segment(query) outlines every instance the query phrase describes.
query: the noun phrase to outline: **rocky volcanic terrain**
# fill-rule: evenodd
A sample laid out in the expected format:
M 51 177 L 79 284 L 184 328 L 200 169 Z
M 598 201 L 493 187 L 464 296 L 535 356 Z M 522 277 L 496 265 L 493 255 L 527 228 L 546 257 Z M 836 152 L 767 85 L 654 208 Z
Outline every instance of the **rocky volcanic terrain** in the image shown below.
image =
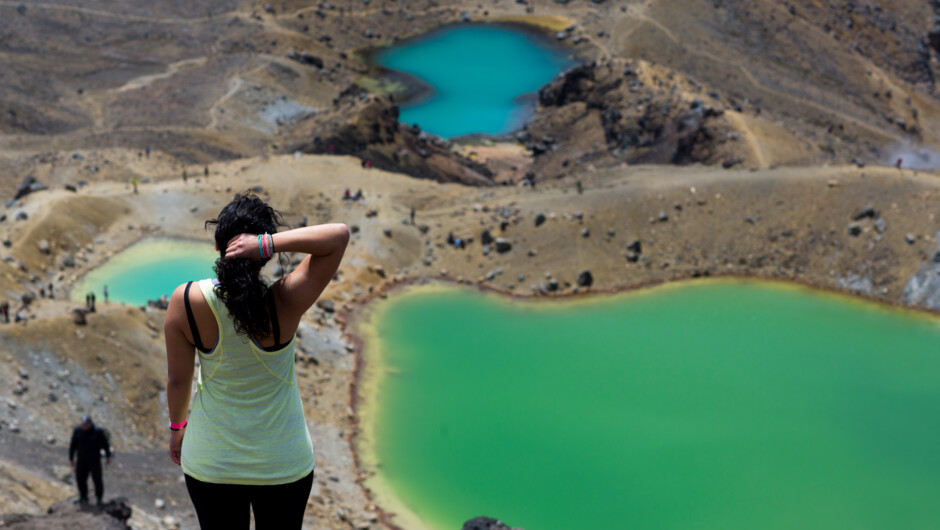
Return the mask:
M 362 305 L 399 283 L 430 278 L 483 286 L 519 296 L 553 297 L 607 291 L 691 277 L 734 275 L 782 279 L 922 309 L 940 310 L 938 241 L 940 102 L 937 93 L 940 3 L 902 0 L 889 3 L 734 0 L 483 0 L 214 1 L 52 0 L 44 3 L 0 1 L 0 219 L 0 296 L 14 310 L 31 297 L 25 323 L 0 325 L 0 507 L 2 525 L 25 529 L 55 504 L 48 522 L 110 516 L 71 512 L 63 503 L 74 496 L 66 452 L 71 428 L 85 412 L 110 431 L 116 455 L 105 474 L 106 498 L 125 497 L 133 529 L 197 528 L 180 472 L 166 456 L 165 367 L 160 309 L 103 304 L 77 324 L 69 289 L 83 274 L 142 237 L 180 237 L 212 242 L 202 227 L 238 191 L 255 188 L 293 223 L 346 222 L 354 234 L 337 279 L 306 318 L 298 335 L 298 374 L 319 463 L 307 514 L 308 528 L 390 528 L 395 519 L 372 504 L 353 454 L 357 341 L 346 333 Z M 395 78 L 364 61 L 368 49 L 448 23 L 525 20 L 570 47 L 584 61 L 541 89 L 536 113 L 528 127 L 504 138 L 442 140 L 396 120 L 405 91 L 395 91 Z M 362 201 L 341 201 L 345 188 L 364 190 Z M 469 242 L 462 250 L 446 243 L 450 234 Z

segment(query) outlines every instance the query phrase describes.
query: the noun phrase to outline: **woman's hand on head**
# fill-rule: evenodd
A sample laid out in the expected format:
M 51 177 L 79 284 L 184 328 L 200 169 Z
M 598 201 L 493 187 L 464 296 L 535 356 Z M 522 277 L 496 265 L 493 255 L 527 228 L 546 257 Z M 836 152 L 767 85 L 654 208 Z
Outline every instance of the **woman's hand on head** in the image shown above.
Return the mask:
M 244 259 L 257 260 L 261 258 L 261 254 L 258 243 L 258 236 L 255 234 L 247 234 L 243 233 L 234 237 L 229 241 L 225 250 L 225 258 L 234 259 Z

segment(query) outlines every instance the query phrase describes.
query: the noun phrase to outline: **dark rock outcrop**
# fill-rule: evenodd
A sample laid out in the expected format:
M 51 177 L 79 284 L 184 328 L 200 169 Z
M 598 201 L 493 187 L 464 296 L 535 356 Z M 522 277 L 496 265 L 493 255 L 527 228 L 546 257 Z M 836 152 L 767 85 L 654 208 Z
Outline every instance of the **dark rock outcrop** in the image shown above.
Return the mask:
M 319 154 L 351 155 L 361 159 L 364 165 L 441 182 L 459 182 L 464 184 L 488 186 L 493 184 L 493 173 L 485 166 L 453 151 L 447 142 L 436 136 L 427 134 L 414 127 L 403 126 L 399 121 L 399 108 L 390 99 L 368 95 L 356 87 L 351 87 L 335 100 L 334 110 L 317 113 L 299 122 L 287 133 L 290 137 L 303 139 L 285 144 L 284 151 L 289 153 L 298 151 Z
M 489 517 L 482 516 L 466 521 L 462 527 L 462 530 L 520 530 L 522 529 L 510 527 L 498 520 Z
M 11 530 L 128 530 L 132 528 L 126 524 L 132 513 L 131 507 L 125 498 L 120 498 L 109 501 L 102 506 L 82 505 L 73 504 L 70 500 L 62 501 L 52 505 L 45 515 L 13 514 L 0 515 L 0 527 Z
M 535 164 L 538 174 L 564 172 L 573 153 L 581 161 L 589 161 L 594 165 L 615 165 L 621 163 L 689 164 L 696 163 L 726 167 L 732 167 L 744 161 L 737 153 L 735 128 L 725 117 L 724 103 L 716 95 L 703 99 L 688 99 L 687 92 L 679 88 L 694 83 L 677 75 L 651 75 L 652 67 L 620 58 L 577 65 L 539 91 L 540 106 L 533 121 L 519 137 L 536 158 Z M 572 132 L 581 133 L 587 143 L 580 145 L 578 140 L 572 137 Z M 550 162 L 555 157 L 562 161 L 561 165 Z M 656 77 L 657 84 L 650 83 L 650 77 Z M 603 145 L 602 150 L 595 149 L 598 144 Z

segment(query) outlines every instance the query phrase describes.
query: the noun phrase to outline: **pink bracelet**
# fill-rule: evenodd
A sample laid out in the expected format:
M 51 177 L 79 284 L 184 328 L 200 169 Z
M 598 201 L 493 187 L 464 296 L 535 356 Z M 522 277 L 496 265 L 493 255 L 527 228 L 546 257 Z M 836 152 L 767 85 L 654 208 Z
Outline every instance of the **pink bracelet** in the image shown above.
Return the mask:
M 176 424 L 172 423 L 172 421 L 171 421 L 169 426 L 170 430 L 177 431 L 183 428 L 187 425 L 188 422 L 188 418 L 183 420 L 183 422 Z

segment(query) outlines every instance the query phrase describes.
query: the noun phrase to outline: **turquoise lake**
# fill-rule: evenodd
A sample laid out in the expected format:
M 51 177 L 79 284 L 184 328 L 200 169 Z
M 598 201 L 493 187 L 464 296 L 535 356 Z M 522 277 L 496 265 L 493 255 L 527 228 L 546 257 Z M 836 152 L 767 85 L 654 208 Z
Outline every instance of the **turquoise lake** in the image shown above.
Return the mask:
M 569 50 L 558 45 L 542 34 L 508 25 L 490 24 L 465 24 L 443 28 L 378 51 L 372 58 L 381 66 L 409 74 L 433 88 L 433 93 L 424 98 L 403 104 L 399 121 L 419 125 L 423 130 L 448 138 L 478 133 L 497 135 L 511 132 L 521 127 L 531 114 L 535 104 L 536 92 L 561 72 L 576 63 Z
M 71 289 L 71 299 L 83 302 L 87 293 L 94 291 L 97 303 L 104 302 L 103 289 L 107 285 L 110 301 L 138 306 L 146 304 L 148 300 L 156 300 L 165 295 L 170 296 L 174 289 L 183 282 L 215 277 L 213 267 L 218 255 L 211 241 L 200 242 L 170 239 L 146 239 L 131 246 L 112 257 L 104 265 L 89 272 Z
M 724 280 L 680 283 L 631 293 L 571 301 L 520 302 L 449 286 L 412 287 L 377 303 L 364 327 L 366 370 L 360 389 L 363 433 L 358 450 L 374 476 L 367 481 L 382 506 L 421 522 L 406 528 L 454 529 L 474 516 L 487 515 L 529 530 L 600 528 L 671 529 L 940 528 L 940 420 L 940 322 L 936 318 L 782 284 Z

